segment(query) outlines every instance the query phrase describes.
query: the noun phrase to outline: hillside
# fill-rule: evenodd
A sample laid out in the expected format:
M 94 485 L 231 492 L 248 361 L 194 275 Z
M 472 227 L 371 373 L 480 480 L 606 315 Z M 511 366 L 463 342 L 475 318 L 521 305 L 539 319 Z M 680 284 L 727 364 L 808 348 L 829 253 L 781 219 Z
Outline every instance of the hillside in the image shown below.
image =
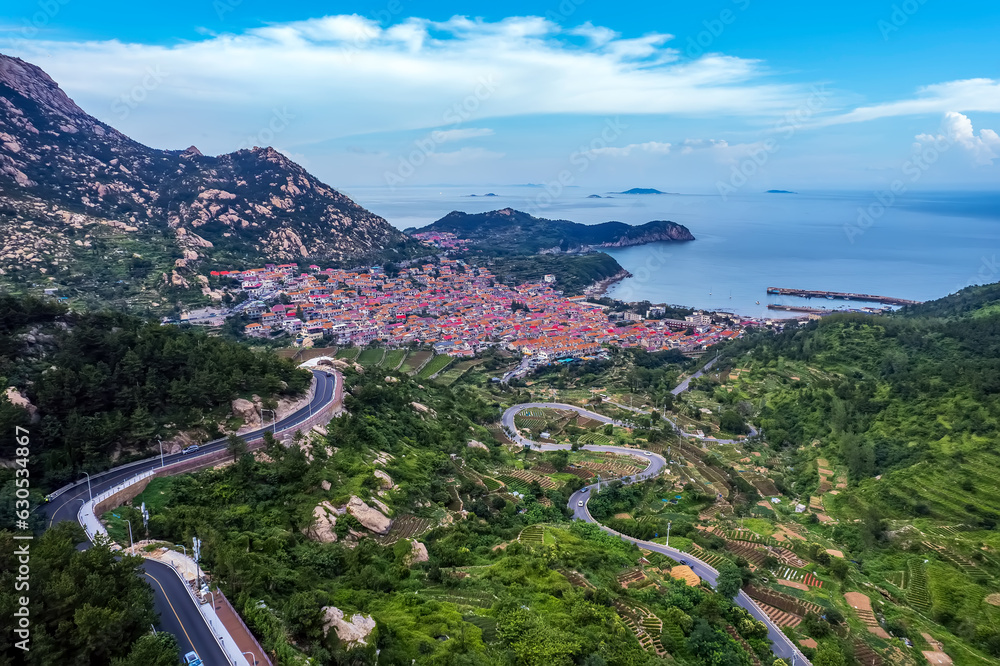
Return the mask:
M 476 214 L 454 211 L 437 221 L 418 230 L 408 228 L 407 232 L 448 232 L 473 241 L 473 245 L 491 250 L 531 254 L 543 252 L 577 252 L 600 248 L 625 247 L 653 242 L 691 241 L 695 238 L 685 226 L 669 221 L 654 221 L 638 226 L 613 221 L 594 225 L 587 225 L 564 220 L 548 220 L 509 208 Z
M 203 155 L 194 146 L 184 151 L 157 150 L 140 144 L 84 112 L 39 67 L 0 54 L 0 227 L 4 243 L 0 253 L 0 275 L 17 290 L 35 281 L 66 290 L 97 290 L 114 295 L 151 290 L 177 298 L 170 290 L 199 286 L 192 275 L 201 264 L 238 266 L 269 261 L 359 262 L 366 258 L 404 258 L 418 246 L 383 220 L 317 179 L 273 148 L 256 147 L 216 157 Z M 109 288 L 120 280 L 126 287 Z
M 14 390 L 0 395 L 0 428 L 11 433 L 17 425 L 31 428 L 32 454 L 30 460 L 33 489 L 52 489 L 79 476 L 80 470 L 94 472 L 135 455 L 148 455 L 159 437 L 167 441 L 178 431 L 198 429 L 206 440 L 220 425 L 241 426 L 243 421 L 232 421 L 231 401 L 257 394 L 268 400 L 300 394 L 307 388 L 310 376 L 292 363 L 198 331 L 150 323 L 116 312 L 73 313 L 51 302 L 0 296 L 0 382 Z M 15 457 L 16 441 L 11 436 L 0 443 L 0 467 Z M 14 476 L 8 468 L 0 479 Z

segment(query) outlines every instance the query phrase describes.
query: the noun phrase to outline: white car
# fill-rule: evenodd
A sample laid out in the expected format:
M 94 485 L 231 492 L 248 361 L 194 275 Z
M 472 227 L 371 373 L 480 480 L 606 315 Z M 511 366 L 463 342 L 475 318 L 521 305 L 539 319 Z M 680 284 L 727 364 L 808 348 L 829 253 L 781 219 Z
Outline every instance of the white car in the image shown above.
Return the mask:
M 652 452 L 647 451 L 643 451 L 643 454 L 647 456 L 653 455 L 650 453 Z
M 581 507 L 585 506 L 584 505 L 584 503 L 582 500 L 578 502 L 578 506 Z

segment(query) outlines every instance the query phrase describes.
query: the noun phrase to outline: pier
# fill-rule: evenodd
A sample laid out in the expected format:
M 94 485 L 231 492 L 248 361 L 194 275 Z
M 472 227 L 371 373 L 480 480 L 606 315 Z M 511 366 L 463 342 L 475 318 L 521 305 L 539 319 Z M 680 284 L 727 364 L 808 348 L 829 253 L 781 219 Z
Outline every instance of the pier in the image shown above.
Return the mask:
M 770 295 L 782 295 L 809 298 L 819 298 L 874 302 L 890 305 L 919 305 L 921 301 L 910 300 L 885 296 L 848 292 L 838 292 L 814 290 L 768 287 L 766 292 Z

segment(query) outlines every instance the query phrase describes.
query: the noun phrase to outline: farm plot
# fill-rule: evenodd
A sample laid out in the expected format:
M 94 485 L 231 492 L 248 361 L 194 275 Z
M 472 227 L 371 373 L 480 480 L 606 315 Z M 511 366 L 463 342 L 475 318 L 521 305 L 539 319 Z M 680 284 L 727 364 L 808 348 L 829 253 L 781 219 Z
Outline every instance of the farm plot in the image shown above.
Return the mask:
M 542 418 L 538 416 L 530 416 L 523 412 L 515 415 L 515 426 L 519 428 L 525 428 L 533 430 L 539 430 L 544 428 L 546 421 Z
M 517 540 L 527 543 L 540 545 L 544 542 L 545 530 L 544 526 L 536 524 L 527 527 L 523 529 Z
M 908 573 L 909 583 L 906 589 L 906 597 L 907 603 L 915 609 L 923 613 L 929 612 L 931 607 L 931 601 L 925 567 L 922 561 L 912 560 L 908 562 Z
M 421 379 L 427 379 L 445 369 L 454 360 L 452 356 L 445 355 L 436 356 L 420 369 L 417 376 Z
M 350 360 L 355 360 L 361 352 L 361 349 L 357 347 L 346 347 L 338 351 L 335 358 L 339 359 Z
M 388 370 L 394 370 L 399 367 L 406 355 L 406 350 L 400 349 L 395 349 L 387 351 L 380 365 Z
M 469 370 L 474 367 L 483 363 L 486 359 L 471 359 L 459 363 L 441 373 L 436 379 L 437 383 L 441 384 L 448 387 L 459 379 Z
M 561 484 L 546 476 L 530 471 L 511 468 L 504 468 L 501 479 L 508 478 L 512 478 L 530 486 L 530 484 L 537 481 L 542 488 L 547 490 L 558 488 Z
M 417 351 L 415 352 L 410 352 L 400 367 L 400 372 L 411 374 L 415 372 L 426 362 L 432 357 L 432 351 Z
M 438 588 L 428 588 L 418 592 L 421 595 L 443 602 L 451 603 L 460 606 L 484 609 L 491 608 L 496 598 L 490 593 L 483 591 L 468 590 L 454 591 Z
M 383 546 L 391 545 L 402 539 L 414 538 L 427 531 L 433 526 L 433 520 L 418 517 L 410 514 L 402 514 L 395 519 L 388 533 L 384 535 L 377 535 L 373 538 Z
M 358 357 L 358 362 L 365 367 L 371 367 L 380 364 L 385 354 L 385 350 L 381 348 L 368 348 L 363 350 Z
M 612 445 L 614 441 L 612 438 L 598 432 L 589 432 L 580 436 L 579 441 L 585 444 L 592 444 L 602 446 Z

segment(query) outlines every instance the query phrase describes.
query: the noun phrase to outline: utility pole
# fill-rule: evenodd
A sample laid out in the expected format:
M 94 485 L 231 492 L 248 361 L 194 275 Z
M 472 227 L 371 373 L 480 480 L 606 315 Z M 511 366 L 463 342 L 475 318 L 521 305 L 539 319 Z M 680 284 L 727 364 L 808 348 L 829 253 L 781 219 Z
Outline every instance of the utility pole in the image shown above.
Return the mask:
M 93 498 L 91 486 L 91 482 L 90 478 L 89 473 L 85 472 L 83 472 L 87 478 L 88 490 L 89 496 L 91 501 L 93 501 Z
M 130 520 L 126 520 L 129 528 L 130 547 L 134 547 L 134 542 L 132 533 L 132 529 Z
M 193 552 L 196 569 L 196 592 L 200 591 L 200 557 L 201 541 L 196 535 L 193 539 Z
M 669 542 L 670 530 L 672 522 L 673 521 L 668 521 L 668 527 L 666 539 L 666 546 L 669 547 Z
M 164 467 L 164 458 L 162 446 L 162 440 L 158 439 L 160 453 L 161 461 L 161 468 Z

